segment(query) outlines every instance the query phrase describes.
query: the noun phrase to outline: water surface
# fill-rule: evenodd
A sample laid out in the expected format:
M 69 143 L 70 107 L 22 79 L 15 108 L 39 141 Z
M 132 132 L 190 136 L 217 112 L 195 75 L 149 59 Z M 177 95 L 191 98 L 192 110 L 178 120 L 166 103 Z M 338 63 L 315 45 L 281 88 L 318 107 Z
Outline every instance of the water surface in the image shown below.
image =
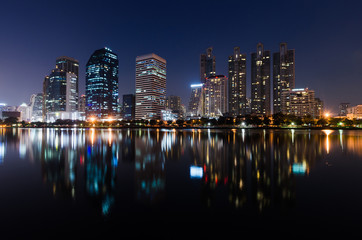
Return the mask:
M 117 233 L 120 238 L 126 236 L 156 236 L 172 239 L 177 237 L 204 236 L 218 233 L 224 236 L 267 233 L 287 233 L 309 234 L 314 230 L 325 232 L 357 232 L 362 222 L 362 131 L 334 130 L 270 130 L 244 129 L 216 130 L 120 129 L 23 129 L 0 128 L 0 225 L 3 236 L 69 236 L 76 233 L 82 236 L 101 236 L 108 233 Z

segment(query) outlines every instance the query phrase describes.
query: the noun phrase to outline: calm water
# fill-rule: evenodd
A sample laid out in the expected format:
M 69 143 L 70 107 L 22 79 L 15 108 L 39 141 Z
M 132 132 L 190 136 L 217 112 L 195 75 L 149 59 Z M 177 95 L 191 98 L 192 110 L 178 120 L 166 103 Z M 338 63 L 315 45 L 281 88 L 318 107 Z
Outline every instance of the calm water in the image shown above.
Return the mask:
M 327 233 L 359 231 L 362 221 L 362 131 L 333 130 L 198 130 L 110 129 L 0 129 L 0 238 L 7 236 L 53 236 L 77 234 L 81 236 L 101 236 L 108 233 L 115 233 L 119 236 L 159 236 L 171 239 L 178 237 L 205 236 L 218 233 L 227 236 L 233 234 L 259 234 L 266 231 L 277 234 L 289 233 L 308 234 L 313 230 Z

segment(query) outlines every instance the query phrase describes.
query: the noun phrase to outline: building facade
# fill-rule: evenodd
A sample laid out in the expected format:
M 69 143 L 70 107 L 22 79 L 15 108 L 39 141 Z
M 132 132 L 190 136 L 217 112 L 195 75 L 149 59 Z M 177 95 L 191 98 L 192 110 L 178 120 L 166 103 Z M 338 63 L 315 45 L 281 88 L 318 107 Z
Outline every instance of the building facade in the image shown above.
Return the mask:
M 362 119 L 362 105 L 358 105 L 354 106 L 347 108 L 347 115 L 346 113 L 347 118 L 352 120 L 353 119 Z
M 117 117 L 118 111 L 118 96 L 119 92 L 118 83 L 118 56 L 109 48 L 105 47 L 94 52 L 89 59 L 86 66 L 86 118 L 91 118 L 89 117 L 100 119 L 112 118 Z
M 313 117 L 321 117 L 316 115 L 323 114 L 323 109 L 316 109 L 316 107 L 321 106 L 323 107 L 323 102 L 321 105 L 321 100 L 319 99 L 316 100 L 314 91 L 307 88 L 299 88 L 297 89 L 293 89 L 289 91 L 283 91 L 281 95 L 281 113 L 289 115 L 294 115 L 300 117 L 304 117 L 309 115 Z
M 288 91 L 295 88 L 295 50 L 293 49 L 289 50 L 287 47 L 287 43 L 281 43 L 279 47 L 279 52 L 273 54 L 273 113 L 281 112 L 281 93 L 284 91 Z
M 235 47 L 233 55 L 229 56 L 228 63 L 228 106 L 229 112 L 232 116 L 245 115 L 246 113 L 246 54 L 240 54 L 240 47 Z
M 123 95 L 123 118 L 127 120 L 134 120 L 135 118 L 135 95 L 133 94 L 125 94 L 127 95 Z
M 200 79 L 201 83 L 205 83 L 206 76 L 207 77 L 212 76 L 216 74 L 216 57 L 215 57 L 212 52 L 214 48 L 211 47 L 207 48 L 206 53 L 204 53 L 200 55 Z
M 207 77 L 205 82 L 204 89 L 204 116 L 211 118 L 216 118 L 228 112 L 227 89 L 227 82 L 228 80 L 226 76 L 222 75 L 214 75 L 216 76 Z
M 256 53 L 251 53 L 251 113 L 256 115 L 263 116 L 271 114 L 270 89 L 270 51 L 265 51 L 262 43 L 257 43 L 257 49 Z
M 30 102 L 31 121 L 32 122 L 39 122 L 43 121 L 43 93 L 37 93 L 39 94 L 35 94 L 31 95 Z
M 187 111 L 187 115 L 191 117 L 203 116 L 203 109 L 204 109 L 203 105 L 204 101 L 203 102 L 204 96 L 203 84 L 193 84 L 189 87 L 191 87 L 191 93 L 189 101 L 189 103 Z
M 165 110 L 166 98 L 166 60 L 155 54 L 151 53 L 146 55 L 136 57 L 136 89 L 135 100 L 136 104 L 135 113 L 135 119 L 161 119 L 161 110 Z

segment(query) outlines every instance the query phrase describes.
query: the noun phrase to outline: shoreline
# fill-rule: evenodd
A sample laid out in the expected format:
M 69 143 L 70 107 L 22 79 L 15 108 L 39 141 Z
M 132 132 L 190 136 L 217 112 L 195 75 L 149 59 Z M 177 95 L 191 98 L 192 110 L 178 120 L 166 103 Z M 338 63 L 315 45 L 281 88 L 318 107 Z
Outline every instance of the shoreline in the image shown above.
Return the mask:
M 182 127 L 176 126 L 38 126 L 2 126 L 0 129 L 4 128 L 4 129 L 8 128 L 15 129 L 19 128 L 38 129 L 56 128 L 75 129 L 73 128 L 82 129 L 91 129 L 89 128 L 98 129 L 110 129 L 108 128 L 115 129 L 168 129 L 187 130 L 198 129 L 205 130 L 211 129 L 219 130 L 217 129 L 224 130 L 240 129 L 267 130 L 292 130 L 290 129 L 299 130 L 362 130 L 362 128 L 354 127 L 269 127 L 265 126 L 261 127 L 249 127 L 227 126 L 215 126 L 217 127 L 205 126 Z

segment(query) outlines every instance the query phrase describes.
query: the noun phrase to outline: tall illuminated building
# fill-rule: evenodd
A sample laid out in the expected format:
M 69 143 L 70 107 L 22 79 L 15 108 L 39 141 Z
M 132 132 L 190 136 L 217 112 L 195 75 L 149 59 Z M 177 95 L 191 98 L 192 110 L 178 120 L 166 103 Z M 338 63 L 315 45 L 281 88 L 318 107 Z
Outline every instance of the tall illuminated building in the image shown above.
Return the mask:
M 270 90 L 270 51 L 264 51 L 264 47 L 262 43 L 257 43 L 257 49 L 256 53 L 251 53 L 251 113 L 256 115 L 263 116 L 271 114 Z
M 287 43 L 280 43 L 280 48 L 279 52 L 273 54 L 273 113 L 281 112 L 281 95 L 283 91 L 288 91 L 295 88 L 295 49 L 287 49 Z
M 43 84 L 43 119 L 47 121 L 54 121 L 57 119 L 73 119 L 77 117 L 72 113 L 78 112 L 78 71 L 79 65 L 78 61 L 72 58 L 68 57 L 59 57 L 56 61 L 56 67 L 49 75 L 45 77 Z
M 146 55 L 136 57 L 136 89 L 135 100 L 136 104 L 135 113 L 135 119 L 161 119 L 161 110 L 165 110 L 166 98 L 166 60 L 155 54 L 151 53 Z
M 229 56 L 228 63 L 228 69 L 229 73 L 228 80 L 229 78 L 228 85 L 228 95 L 229 113 L 234 116 L 242 115 L 246 115 L 246 54 L 240 54 L 240 47 L 235 47 L 233 55 Z
M 117 116 L 118 111 L 118 96 L 119 92 L 118 85 L 118 56 L 109 48 L 105 47 L 94 52 L 89 59 L 86 66 L 86 118 L 93 117 L 100 119 Z
M 228 80 L 226 76 L 222 75 L 216 75 L 214 76 L 210 76 L 205 79 L 204 92 L 204 116 L 213 118 L 221 116 L 228 111 L 227 90 L 227 82 Z
M 204 94 L 203 88 L 203 84 L 193 84 L 189 87 L 191 87 L 191 94 L 190 96 L 189 103 L 187 111 L 189 116 L 193 117 L 198 116 L 202 116 L 203 114 L 203 102 L 204 104 L 203 97 L 203 92 Z
M 216 74 L 216 59 L 212 52 L 214 48 L 210 47 L 208 49 L 207 47 L 206 53 L 201 54 L 200 57 L 200 77 L 201 83 L 205 83 L 205 78 Z

